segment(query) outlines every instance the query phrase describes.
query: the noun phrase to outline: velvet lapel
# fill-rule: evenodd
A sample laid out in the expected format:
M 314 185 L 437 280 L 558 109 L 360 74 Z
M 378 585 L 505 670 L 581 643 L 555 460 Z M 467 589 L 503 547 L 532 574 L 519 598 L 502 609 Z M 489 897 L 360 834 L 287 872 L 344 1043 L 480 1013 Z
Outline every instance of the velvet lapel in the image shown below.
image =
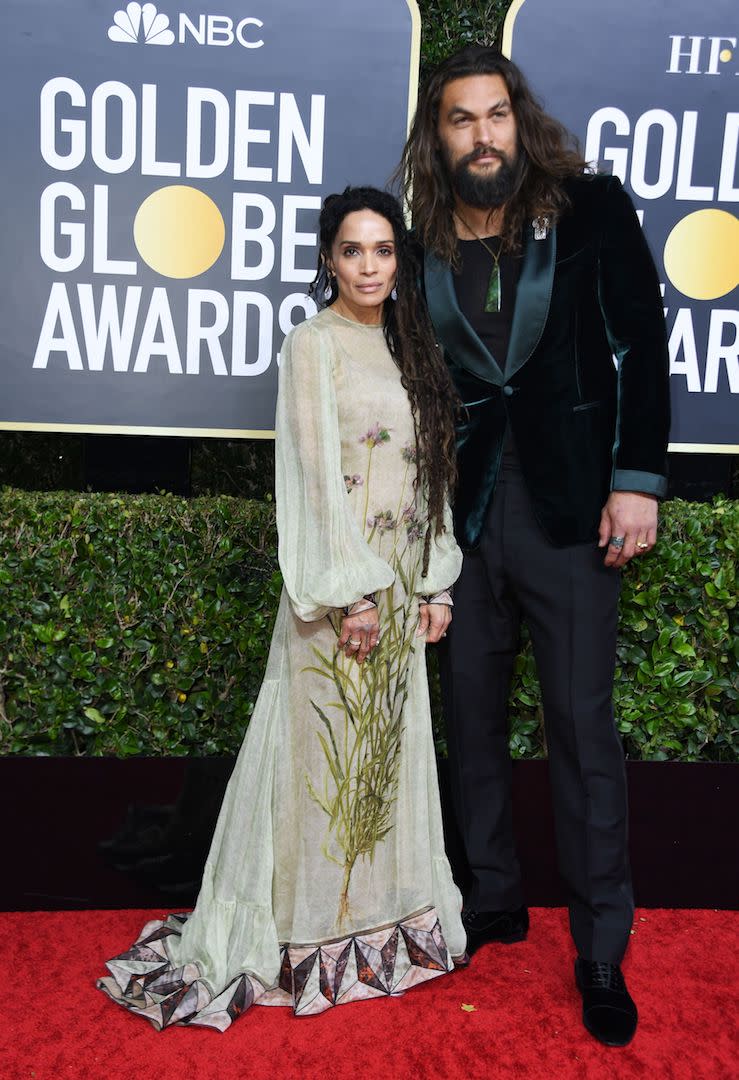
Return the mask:
M 533 226 L 527 226 L 524 255 L 517 291 L 505 375 L 506 382 L 528 361 L 541 338 L 548 315 L 552 292 L 556 253 L 556 228 L 549 229 L 545 240 L 533 239 Z
M 450 266 L 440 260 L 432 253 L 426 252 L 424 256 L 424 278 L 427 304 L 436 332 L 443 347 L 453 361 L 487 382 L 501 387 L 504 381 L 504 375 L 499 365 L 470 325 L 458 304 Z

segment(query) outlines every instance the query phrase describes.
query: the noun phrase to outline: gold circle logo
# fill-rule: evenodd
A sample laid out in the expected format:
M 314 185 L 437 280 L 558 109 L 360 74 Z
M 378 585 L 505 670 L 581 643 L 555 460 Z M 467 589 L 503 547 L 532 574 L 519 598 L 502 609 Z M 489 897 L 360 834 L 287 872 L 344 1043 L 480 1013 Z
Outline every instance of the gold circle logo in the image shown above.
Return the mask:
M 714 300 L 731 292 L 739 283 L 739 219 L 732 213 L 716 209 L 704 209 L 689 214 L 674 226 L 667 239 L 664 250 L 664 264 L 666 273 L 674 287 L 689 298 L 697 300 Z
M 220 211 L 212 199 L 196 188 L 184 185 L 171 185 L 153 192 L 140 206 L 134 221 L 134 242 L 141 257 L 153 270 L 166 277 L 181 279 L 196 277 L 210 268 L 220 256 L 225 240 L 225 225 Z

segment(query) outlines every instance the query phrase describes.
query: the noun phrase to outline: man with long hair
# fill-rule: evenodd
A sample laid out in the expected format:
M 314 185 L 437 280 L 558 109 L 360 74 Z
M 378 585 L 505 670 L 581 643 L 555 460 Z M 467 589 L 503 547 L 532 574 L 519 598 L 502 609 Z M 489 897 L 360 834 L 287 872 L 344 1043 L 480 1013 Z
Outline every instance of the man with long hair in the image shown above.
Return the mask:
M 559 864 L 570 893 L 570 925 L 577 952 L 575 979 L 583 999 L 583 1020 L 589 1032 L 607 1045 L 626 1045 L 636 1030 L 637 1012 L 620 970 L 634 914 L 627 848 L 627 798 L 623 753 L 612 708 L 620 569 L 651 550 L 657 538 L 657 499 L 665 494 L 669 409 L 667 344 L 657 274 L 631 202 L 616 177 L 590 175 L 570 135 L 539 105 L 518 68 L 494 49 L 472 45 L 443 61 L 423 87 L 401 169 L 424 259 L 424 284 L 431 316 L 464 405 L 458 443 L 457 536 L 467 554 L 455 595 L 455 619 L 442 660 L 442 681 L 454 801 L 473 881 L 463 914 L 470 952 L 488 942 L 520 942 L 529 930 L 511 822 L 511 769 L 507 743 L 507 700 L 522 619 L 529 627 L 542 690 Z

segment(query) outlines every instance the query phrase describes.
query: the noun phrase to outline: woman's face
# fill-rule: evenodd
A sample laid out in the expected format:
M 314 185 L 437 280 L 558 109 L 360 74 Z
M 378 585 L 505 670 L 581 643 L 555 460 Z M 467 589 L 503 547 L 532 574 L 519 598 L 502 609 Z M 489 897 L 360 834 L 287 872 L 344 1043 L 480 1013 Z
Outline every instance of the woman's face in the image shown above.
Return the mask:
M 328 261 L 329 270 L 337 277 L 338 297 L 333 306 L 338 311 L 357 321 L 365 323 L 378 323 L 382 321 L 382 307 L 395 284 L 397 271 L 396 248 L 392 225 L 387 219 L 371 210 L 365 209 L 347 214 L 339 226 Z

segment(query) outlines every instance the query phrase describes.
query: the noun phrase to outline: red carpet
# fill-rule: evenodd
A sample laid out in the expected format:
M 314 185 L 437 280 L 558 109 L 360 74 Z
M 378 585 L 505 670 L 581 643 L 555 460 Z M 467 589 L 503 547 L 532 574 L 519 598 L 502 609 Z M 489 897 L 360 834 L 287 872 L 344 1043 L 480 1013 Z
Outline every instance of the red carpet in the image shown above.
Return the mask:
M 608 1049 L 593 1041 L 582 1028 L 572 974 L 573 955 L 563 910 L 534 910 L 528 942 L 509 946 L 489 946 L 476 955 L 470 968 L 415 989 L 403 997 L 344 1005 L 316 1018 L 297 1019 L 283 1008 L 253 1008 L 226 1033 L 174 1027 L 158 1034 L 148 1023 L 117 1008 L 93 985 L 103 971 L 103 960 L 129 945 L 152 913 L 139 911 L 0 914 L 0 932 L 6 992 L 0 1027 L 0 1077 L 4 1080 L 166 1080 L 389 1080 L 528 1078 L 606 1080 L 734 1080 L 739 1074 L 736 1010 L 736 951 L 739 915 L 731 912 L 639 910 L 625 973 L 642 1018 L 634 1043 L 624 1049 Z

